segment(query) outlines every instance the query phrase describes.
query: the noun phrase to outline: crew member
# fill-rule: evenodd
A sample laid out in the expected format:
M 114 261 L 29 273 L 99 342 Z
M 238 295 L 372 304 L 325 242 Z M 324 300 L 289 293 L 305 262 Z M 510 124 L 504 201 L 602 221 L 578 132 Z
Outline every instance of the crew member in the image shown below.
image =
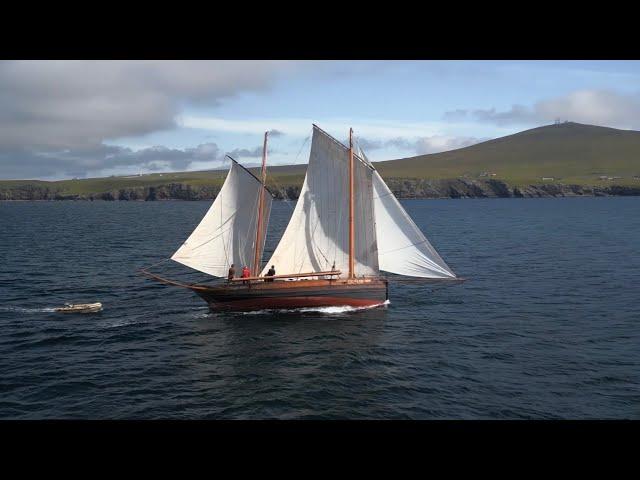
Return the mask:
M 228 282 L 232 282 L 231 281 L 235 276 L 235 266 L 236 265 L 232 264 L 231 265 L 228 272 Z
M 245 265 L 242 269 L 242 273 L 241 278 L 247 278 L 251 276 L 249 268 Z M 243 281 L 243 284 L 247 284 L 249 282 L 247 281 Z
M 276 276 L 275 275 L 276 273 L 274 264 L 272 265 L 270 269 L 268 271 L 265 276 L 270 277 Z M 265 279 L 265 282 L 273 282 L 273 278 L 268 278 L 270 279 Z

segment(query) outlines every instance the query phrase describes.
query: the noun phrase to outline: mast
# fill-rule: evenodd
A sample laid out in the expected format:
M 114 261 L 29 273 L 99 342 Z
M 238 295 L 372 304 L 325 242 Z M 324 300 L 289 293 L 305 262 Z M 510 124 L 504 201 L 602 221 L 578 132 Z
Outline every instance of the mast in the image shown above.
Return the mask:
M 258 276 L 260 272 L 260 267 L 262 251 L 261 252 L 262 240 L 263 220 L 264 198 L 264 194 L 266 178 L 267 143 L 268 135 L 268 131 L 264 134 L 263 154 L 262 159 L 261 180 L 262 186 L 259 194 L 258 207 L 258 215 L 256 232 L 255 251 L 254 262 L 252 272 L 252 276 Z
M 354 249 L 354 182 L 354 174 L 353 141 L 353 129 L 350 127 L 349 140 L 349 279 L 354 279 L 354 266 L 355 260 Z

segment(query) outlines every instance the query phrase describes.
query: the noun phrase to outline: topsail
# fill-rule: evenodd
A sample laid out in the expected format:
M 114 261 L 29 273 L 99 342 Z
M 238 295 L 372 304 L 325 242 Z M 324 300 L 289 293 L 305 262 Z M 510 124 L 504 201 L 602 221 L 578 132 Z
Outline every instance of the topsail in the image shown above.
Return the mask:
M 251 266 L 254 260 L 256 241 L 260 242 L 260 252 L 263 249 L 272 200 L 272 196 L 265 191 L 263 207 L 263 226 L 259 235 L 257 235 L 258 220 L 257 216 L 260 194 L 264 188 L 261 182 L 247 170 L 232 160 L 231 167 L 221 190 L 210 208 L 200 223 L 184 243 L 173 255 L 171 259 L 192 268 L 217 277 L 226 277 L 230 265 L 234 263 L 238 270 L 244 265 Z

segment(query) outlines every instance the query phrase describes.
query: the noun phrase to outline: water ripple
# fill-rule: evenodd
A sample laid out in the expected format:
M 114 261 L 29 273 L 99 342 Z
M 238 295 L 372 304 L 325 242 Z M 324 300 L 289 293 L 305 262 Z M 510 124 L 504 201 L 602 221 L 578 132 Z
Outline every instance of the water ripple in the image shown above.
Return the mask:
M 454 270 L 470 280 L 462 285 L 391 284 L 391 304 L 369 309 L 330 308 L 214 314 L 191 292 L 159 285 L 135 274 L 138 268 L 170 255 L 207 210 L 208 202 L 127 203 L 123 202 L 0 202 L 0 250 L 5 254 L 0 274 L 0 418 L 294 418 L 298 419 L 383 418 L 396 419 L 467 418 L 640 418 L 640 351 L 640 316 L 637 312 L 640 259 L 635 249 L 640 242 L 639 198 L 587 198 L 579 199 L 406 201 L 406 208 Z M 81 316 L 56 314 L 52 309 L 67 302 L 103 302 L 101 314 Z M 268 238 L 265 252 L 272 252 L 288 220 L 289 207 L 276 202 L 270 225 L 277 234 Z M 190 281 L 206 281 L 206 277 L 167 261 L 165 274 Z M 57 228 L 72 223 L 77 229 Z

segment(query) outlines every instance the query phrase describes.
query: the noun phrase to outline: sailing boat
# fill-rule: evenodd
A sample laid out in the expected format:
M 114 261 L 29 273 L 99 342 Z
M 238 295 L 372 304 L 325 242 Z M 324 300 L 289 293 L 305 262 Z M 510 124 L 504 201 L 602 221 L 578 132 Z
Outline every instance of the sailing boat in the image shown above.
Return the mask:
M 249 278 L 233 278 L 215 285 L 179 283 L 142 270 L 147 275 L 165 283 L 188 288 L 204 299 L 213 310 L 249 310 L 337 306 L 368 307 L 384 304 L 388 299 L 388 278 L 381 276 L 380 271 L 438 281 L 460 281 L 435 250 L 398 201 L 362 150 L 354 151 L 352 128 L 347 147 L 314 124 L 312 142 L 306 177 L 290 221 L 270 259 L 263 268 L 261 262 L 273 196 L 266 186 L 267 132 L 264 137 L 261 177 L 257 177 L 230 157 L 231 167 L 220 192 L 200 223 L 171 259 L 184 265 L 215 277 L 226 277 L 232 263 L 238 269 L 244 265 L 251 266 Z M 265 277 L 270 265 L 275 265 L 281 274 Z

